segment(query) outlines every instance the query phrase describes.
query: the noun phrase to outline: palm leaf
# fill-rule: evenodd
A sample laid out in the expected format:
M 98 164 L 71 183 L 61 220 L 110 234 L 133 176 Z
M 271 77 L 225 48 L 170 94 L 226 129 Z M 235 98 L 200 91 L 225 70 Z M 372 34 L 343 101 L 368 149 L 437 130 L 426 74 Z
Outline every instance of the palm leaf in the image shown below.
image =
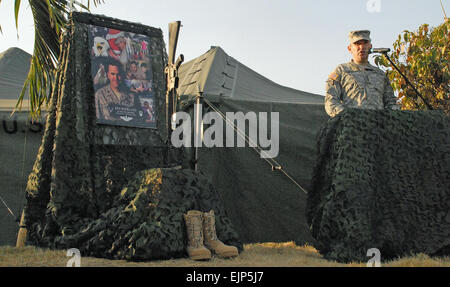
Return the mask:
M 15 15 L 15 20 L 16 28 L 18 31 L 18 19 L 19 9 L 21 1 L 22 0 L 15 0 L 14 11 Z
M 47 105 L 49 102 L 51 91 L 55 81 L 55 73 L 57 68 L 60 52 L 60 40 L 62 35 L 68 26 L 69 5 L 69 1 L 65 0 L 28 0 L 32 13 L 34 21 L 35 34 L 34 49 L 30 65 L 30 69 L 18 100 L 15 111 L 22 108 L 23 99 L 27 89 L 29 94 L 30 110 L 31 115 L 35 118 L 39 117 L 41 113 L 43 104 Z M 16 0 L 15 4 L 16 28 L 18 20 L 18 13 L 21 0 Z M 82 4 L 75 1 L 75 5 L 87 11 L 87 7 Z M 94 5 L 100 4 L 104 0 L 93 0 Z

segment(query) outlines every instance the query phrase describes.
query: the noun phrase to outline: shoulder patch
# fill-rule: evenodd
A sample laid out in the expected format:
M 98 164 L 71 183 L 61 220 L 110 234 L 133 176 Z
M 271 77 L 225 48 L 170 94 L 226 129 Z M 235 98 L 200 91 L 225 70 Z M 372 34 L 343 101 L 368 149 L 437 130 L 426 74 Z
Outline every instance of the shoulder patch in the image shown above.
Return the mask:
M 332 73 L 327 77 L 330 79 L 334 81 L 336 81 L 338 79 L 338 75 L 336 73 Z

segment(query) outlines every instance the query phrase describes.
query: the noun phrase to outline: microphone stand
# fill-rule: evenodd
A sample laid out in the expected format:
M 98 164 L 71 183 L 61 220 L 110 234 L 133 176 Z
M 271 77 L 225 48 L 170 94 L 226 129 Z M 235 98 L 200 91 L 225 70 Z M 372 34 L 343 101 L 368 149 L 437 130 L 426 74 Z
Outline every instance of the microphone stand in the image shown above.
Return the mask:
M 384 51 L 382 52 L 381 52 L 387 59 L 391 64 L 400 74 L 405 80 L 407 83 L 407 84 L 411 86 L 414 91 L 422 100 L 425 104 L 429 110 L 433 110 L 433 109 L 430 104 L 429 104 L 415 87 L 409 80 L 399 69 L 390 58 L 387 54 L 388 51 Z

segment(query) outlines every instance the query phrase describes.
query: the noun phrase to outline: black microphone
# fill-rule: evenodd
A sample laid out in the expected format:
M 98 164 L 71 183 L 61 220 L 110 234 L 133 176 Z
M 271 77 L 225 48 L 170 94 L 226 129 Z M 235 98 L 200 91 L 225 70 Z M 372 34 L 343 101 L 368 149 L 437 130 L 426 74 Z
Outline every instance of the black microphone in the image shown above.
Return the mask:
M 390 48 L 372 48 L 370 51 L 370 53 L 386 53 L 390 51 Z

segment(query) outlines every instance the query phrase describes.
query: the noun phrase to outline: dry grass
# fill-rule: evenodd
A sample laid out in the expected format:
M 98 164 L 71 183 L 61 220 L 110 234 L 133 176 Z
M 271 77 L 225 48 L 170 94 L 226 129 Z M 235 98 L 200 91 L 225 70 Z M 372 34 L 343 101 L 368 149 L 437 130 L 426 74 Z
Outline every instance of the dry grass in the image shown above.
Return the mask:
M 81 267 L 365 267 L 366 263 L 359 263 L 343 264 L 336 262 L 324 260 L 314 247 L 308 246 L 298 246 L 291 242 L 285 243 L 268 243 L 250 244 L 244 245 L 244 250 L 238 257 L 231 259 L 222 259 L 215 257 L 207 261 L 195 261 L 185 258 L 159 261 L 137 262 L 130 262 L 122 260 L 109 260 L 101 258 L 81 257 Z M 47 250 L 28 246 L 23 248 L 5 247 L 0 247 L 0 267 L 10 266 L 15 267 L 65 267 L 69 258 L 66 255 L 66 251 L 58 250 Z M 402 258 L 394 261 L 386 262 L 382 262 L 382 266 L 387 267 L 450 267 L 450 257 L 438 258 L 431 258 L 423 253 L 412 257 Z

